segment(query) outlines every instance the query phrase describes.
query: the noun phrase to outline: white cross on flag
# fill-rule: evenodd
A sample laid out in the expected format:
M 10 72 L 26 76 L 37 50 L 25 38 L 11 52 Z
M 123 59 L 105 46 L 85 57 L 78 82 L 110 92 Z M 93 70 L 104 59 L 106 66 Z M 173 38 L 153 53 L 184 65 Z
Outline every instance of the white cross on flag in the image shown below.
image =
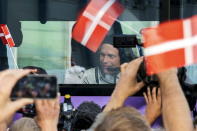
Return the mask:
M 100 45 L 107 33 L 110 29 L 112 25 L 119 15 L 123 12 L 124 8 L 115 0 L 91 0 L 90 2 L 82 14 L 79 18 L 74 27 L 72 34 L 73 39 L 74 39 L 91 50 L 91 51 L 96 52 L 96 51 Z
M 2 24 L 0 24 L 0 37 L 2 40 L 4 45 L 5 44 L 6 45 L 7 44 L 11 47 L 15 46 L 15 44 L 11 35 L 7 26 L 8 25 Z
M 197 15 L 190 18 L 186 19 L 172 21 L 160 24 L 158 27 L 153 28 L 149 28 L 143 31 L 144 45 L 145 49 L 144 51 L 147 68 L 147 74 L 151 75 L 152 74 L 158 73 L 173 67 L 181 67 L 187 65 L 194 64 L 192 63 L 197 63 Z

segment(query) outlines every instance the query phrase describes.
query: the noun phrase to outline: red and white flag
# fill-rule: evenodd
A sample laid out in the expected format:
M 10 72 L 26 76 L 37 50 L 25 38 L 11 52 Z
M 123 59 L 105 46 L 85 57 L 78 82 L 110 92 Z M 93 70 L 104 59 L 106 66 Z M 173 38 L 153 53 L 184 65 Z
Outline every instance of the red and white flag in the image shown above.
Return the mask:
M 91 0 L 90 2 L 79 18 L 74 27 L 72 34 L 73 39 L 74 39 L 94 52 L 96 52 L 96 51 L 102 42 L 107 33 L 110 29 L 112 25 L 117 18 L 123 11 L 124 10 L 123 6 L 119 4 L 116 0 Z
M 11 35 L 7 26 L 8 25 L 2 24 L 0 24 L 0 37 L 3 42 L 3 44 L 7 45 L 5 44 L 7 44 L 11 47 L 15 46 L 14 40 L 13 39 Z
M 160 24 L 158 27 L 149 28 L 144 30 L 143 32 L 144 44 L 145 50 L 144 51 L 147 68 L 147 74 L 151 75 L 152 74 L 158 73 L 173 67 L 181 67 L 187 65 L 194 64 L 192 63 L 197 63 L 197 15 L 190 18 L 186 19 L 172 21 Z

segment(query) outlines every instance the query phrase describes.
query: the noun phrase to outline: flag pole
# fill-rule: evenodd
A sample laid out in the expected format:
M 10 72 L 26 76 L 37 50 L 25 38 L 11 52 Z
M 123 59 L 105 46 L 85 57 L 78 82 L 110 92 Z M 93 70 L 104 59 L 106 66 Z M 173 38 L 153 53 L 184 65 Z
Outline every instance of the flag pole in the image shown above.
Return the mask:
M 14 62 L 16 69 L 19 69 L 17 64 L 12 50 L 11 47 L 8 46 L 9 49 Z

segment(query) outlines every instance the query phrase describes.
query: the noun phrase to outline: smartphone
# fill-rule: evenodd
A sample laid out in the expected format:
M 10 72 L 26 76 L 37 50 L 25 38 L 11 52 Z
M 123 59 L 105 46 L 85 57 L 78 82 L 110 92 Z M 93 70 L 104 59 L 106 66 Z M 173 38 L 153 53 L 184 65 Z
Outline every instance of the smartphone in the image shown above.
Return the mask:
M 57 78 L 55 76 L 47 75 L 28 75 L 24 77 L 17 82 L 14 87 L 11 94 L 11 98 L 17 99 L 18 98 L 56 98 L 58 90 L 57 82 Z

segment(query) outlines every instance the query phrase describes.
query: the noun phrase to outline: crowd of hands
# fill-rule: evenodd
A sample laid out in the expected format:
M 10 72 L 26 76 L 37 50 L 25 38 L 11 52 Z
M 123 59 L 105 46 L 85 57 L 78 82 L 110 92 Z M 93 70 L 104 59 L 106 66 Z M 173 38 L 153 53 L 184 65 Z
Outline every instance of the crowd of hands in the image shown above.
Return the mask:
M 25 98 L 20 99 L 15 101 L 10 101 L 10 96 L 12 89 L 18 80 L 24 76 L 29 74 L 30 73 L 36 71 L 34 70 L 30 70 L 26 69 L 24 70 L 20 69 L 18 70 L 7 70 L 0 73 L 0 113 L 1 111 L 0 120 L 0 131 L 6 131 L 8 127 L 8 126 L 12 120 L 12 118 L 16 111 L 17 111 L 21 108 L 26 105 L 35 103 L 37 116 L 36 115 L 35 120 L 38 125 L 41 129 L 43 131 L 57 131 L 57 127 L 60 110 L 60 105 L 59 103 L 60 95 L 55 99 L 45 99 L 36 100 Z
M 164 125 L 165 130 L 174 131 L 195 131 L 192 121 L 192 119 L 188 104 L 179 84 L 177 76 L 177 69 L 170 69 L 170 70 L 157 74 L 160 84 L 160 88 L 147 88 L 147 92 L 143 93 L 147 105 L 144 116 L 147 122 L 151 126 L 152 123 L 162 114 Z M 13 116 L 17 110 L 28 104 L 35 103 L 36 107 L 36 111 L 37 115 L 34 119 L 42 131 L 57 131 L 57 126 L 59 118 L 60 108 L 60 95 L 55 99 L 36 99 L 36 100 L 24 98 L 13 101 L 11 101 L 10 96 L 12 89 L 17 81 L 24 76 L 30 73 L 36 71 L 27 69 L 23 70 L 19 69 L 20 70 L 7 70 L 0 72 L 0 131 L 3 131 L 7 129 Z M 140 65 L 144 58 L 139 58 L 127 63 L 121 65 L 121 75 L 119 80 L 113 92 L 109 101 L 102 112 L 109 112 L 112 110 L 117 109 L 124 106 L 124 103 L 128 97 L 133 95 L 145 86 L 143 82 L 137 82 L 136 76 L 138 69 Z

